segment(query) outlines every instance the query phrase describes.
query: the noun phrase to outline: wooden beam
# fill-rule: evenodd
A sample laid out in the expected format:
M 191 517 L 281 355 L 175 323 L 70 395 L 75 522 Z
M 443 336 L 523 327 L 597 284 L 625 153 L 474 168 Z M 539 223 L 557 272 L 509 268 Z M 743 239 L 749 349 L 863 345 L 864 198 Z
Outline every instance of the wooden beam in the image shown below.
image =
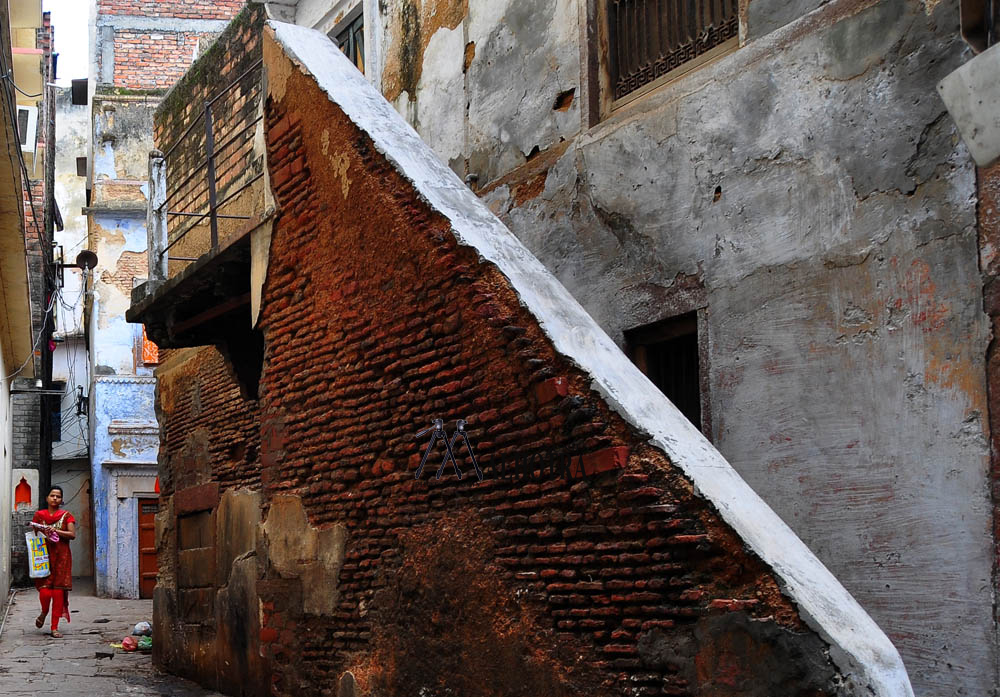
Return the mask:
M 250 305 L 251 301 L 251 294 L 247 293 L 240 296 L 235 297 L 174 325 L 171 334 L 176 336 L 198 325 L 226 314 L 245 305 Z

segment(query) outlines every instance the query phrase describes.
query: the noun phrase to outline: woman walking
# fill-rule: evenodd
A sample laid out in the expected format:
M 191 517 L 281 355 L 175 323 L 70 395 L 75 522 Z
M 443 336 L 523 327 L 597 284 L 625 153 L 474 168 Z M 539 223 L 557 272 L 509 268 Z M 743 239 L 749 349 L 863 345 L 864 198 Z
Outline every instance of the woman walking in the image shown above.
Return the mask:
M 68 593 L 72 588 L 72 557 L 68 541 L 75 538 L 75 518 L 67 511 L 61 510 L 63 499 L 63 489 L 58 486 L 52 486 L 46 499 L 47 507 L 36 512 L 32 521 L 43 526 L 42 531 L 47 535 L 58 534 L 58 542 L 46 538 L 46 545 L 49 557 L 50 573 L 48 577 L 34 580 L 39 593 L 42 612 L 35 621 L 36 628 L 42 628 L 51 604 L 52 616 L 50 627 L 52 636 L 58 638 L 63 636 L 58 630 L 58 624 L 61 617 L 69 621 Z

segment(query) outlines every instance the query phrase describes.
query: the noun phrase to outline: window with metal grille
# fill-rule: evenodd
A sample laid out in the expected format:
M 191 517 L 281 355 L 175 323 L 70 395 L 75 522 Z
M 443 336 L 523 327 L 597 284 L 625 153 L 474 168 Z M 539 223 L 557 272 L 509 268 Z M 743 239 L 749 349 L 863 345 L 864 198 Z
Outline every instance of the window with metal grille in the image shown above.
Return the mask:
M 696 311 L 625 332 L 627 349 L 632 360 L 638 367 L 698 429 L 702 430 L 702 374 L 700 362 Z
M 738 35 L 738 0 L 607 0 L 607 14 L 609 45 L 609 65 L 613 97 L 616 101 L 659 80 L 697 59 L 710 57 L 710 53 Z
M 340 48 L 362 73 L 365 73 L 364 62 L 364 26 L 362 8 L 360 4 L 348 19 L 331 33 L 331 36 Z
M 976 53 L 981 52 L 1000 42 L 1000 0 L 961 0 L 961 30 L 963 37 Z

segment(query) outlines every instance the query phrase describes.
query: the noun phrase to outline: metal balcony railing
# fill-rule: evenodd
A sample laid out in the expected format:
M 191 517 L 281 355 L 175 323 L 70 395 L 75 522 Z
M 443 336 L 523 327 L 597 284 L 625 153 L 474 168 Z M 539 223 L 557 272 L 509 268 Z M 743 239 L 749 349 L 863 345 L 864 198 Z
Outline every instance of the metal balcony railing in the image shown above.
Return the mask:
M 165 169 L 165 192 L 151 201 L 151 216 L 166 219 L 165 243 L 156 250 L 160 258 L 150 262 L 166 271 L 166 261 L 194 261 L 202 254 L 218 251 L 220 242 L 219 221 L 251 220 L 251 215 L 223 213 L 240 195 L 264 176 L 264 159 L 262 153 L 255 151 L 254 138 L 257 125 L 263 119 L 259 107 L 262 91 L 262 61 L 257 62 L 205 103 L 199 114 L 162 156 L 162 165 Z M 201 245 L 185 245 L 189 256 L 169 255 L 193 231 L 208 221 L 208 250 Z

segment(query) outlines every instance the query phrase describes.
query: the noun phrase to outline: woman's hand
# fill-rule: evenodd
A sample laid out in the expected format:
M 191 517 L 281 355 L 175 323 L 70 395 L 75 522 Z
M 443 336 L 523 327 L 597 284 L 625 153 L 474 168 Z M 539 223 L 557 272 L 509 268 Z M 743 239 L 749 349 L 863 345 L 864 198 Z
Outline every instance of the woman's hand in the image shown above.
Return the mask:
M 75 523 L 68 523 L 66 530 L 58 529 L 54 531 L 62 538 L 69 539 L 75 539 Z

